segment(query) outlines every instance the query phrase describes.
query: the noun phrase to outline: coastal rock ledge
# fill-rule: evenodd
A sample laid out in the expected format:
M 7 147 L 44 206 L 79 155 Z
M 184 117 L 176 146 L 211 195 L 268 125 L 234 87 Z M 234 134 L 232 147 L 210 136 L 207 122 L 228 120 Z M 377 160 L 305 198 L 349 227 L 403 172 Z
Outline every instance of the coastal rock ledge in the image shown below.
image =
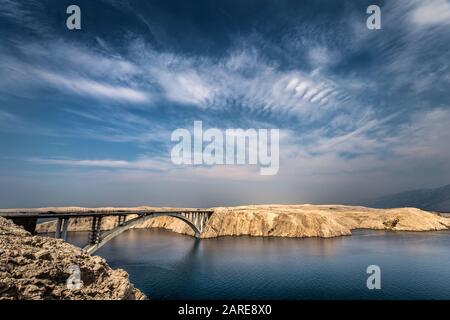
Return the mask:
M 143 300 L 147 297 L 137 289 L 129 282 L 127 273 L 122 269 L 112 270 L 102 258 L 88 255 L 78 248 L 60 240 L 45 237 L 33 236 L 22 228 L 15 225 L 10 221 L 0 217 L 0 299 L 48 299 L 87 300 L 92 299 L 111 300 Z M 83 286 L 79 289 L 67 289 L 66 280 L 72 275 L 68 268 L 73 265 L 79 266 Z

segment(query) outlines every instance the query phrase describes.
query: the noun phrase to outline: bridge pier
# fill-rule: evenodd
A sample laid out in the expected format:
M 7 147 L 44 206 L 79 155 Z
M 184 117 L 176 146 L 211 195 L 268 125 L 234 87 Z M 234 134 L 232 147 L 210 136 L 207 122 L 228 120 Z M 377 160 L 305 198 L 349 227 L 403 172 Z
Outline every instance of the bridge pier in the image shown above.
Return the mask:
M 200 231 L 203 232 L 203 229 L 206 222 L 208 218 L 207 215 L 206 216 L 205 214 L 201 216 L 200 219 L 199 228 L 200 226 Z
M 64 240 L 65 241 L 67 241 L 67 234 L 68 230 L 69 218 L 58 218 L 55 231 L 55 238 L 60 239 L 60 238 Z
M 100 216 L 94 216 L 92 222 L 91 227 L 91 231 L 89 239 L 90 244 L 97 244 L 100 242 L 101 230 L 101 225 L 102 217 Z
M 55 238 L 58 239 L 61 237 L 61 227 L 63 218 L 58 218 L 55 231 Z
M 198 229 L 200 233 L 203 232 L 204 227 L 211 216 L 212 213 L 208 212 L 194 212 L 190 211 L 192 212 L 182 212 L 181 215 L 192 222 Z M 200 237 L 200 234 L 196 233 L 195 237 Z
M 199 213 L 195 213 L 194 216 L 194 224 L 198 227 L 200 232 L 202 232 L 200 220 L 201 220 L 201 215 Z
M 117 221 L 117 226 L 123 226 L 123 225 L 126 221 L 126 216 L 124 215 L 120 215 L 116 218 L 118 218 Z
M 67 236 L 69 220 L 68 218 L 63 220 L 62 233 L 62 239 L 65 241 L 67 241 Z

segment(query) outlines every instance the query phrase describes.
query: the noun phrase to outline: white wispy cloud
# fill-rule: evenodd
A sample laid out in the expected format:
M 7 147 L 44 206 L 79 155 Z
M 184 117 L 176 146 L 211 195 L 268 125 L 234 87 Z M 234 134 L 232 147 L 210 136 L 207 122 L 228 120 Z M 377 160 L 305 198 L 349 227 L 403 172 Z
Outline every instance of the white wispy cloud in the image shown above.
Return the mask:
M 21 49 L 41 64 L 36 71 L 36 85 L 42 86 L 44 82 L 65 92 L 97 98 L 123 101 L 131 103 L 152 103 L 163 100 L 178 104 L 193 106 L 202 109 L 227 109 L 230 102 L 240 105 L 248 111 L 257 113 L 268 112 L 274 116 L 295 116 L 312 114 L 316 117 L 328 110 L 324 107 L 333 103 L 342 104 L 351 97 L 344 88 L 331 79 L 317 71 L 308 74 L 299 70 L 282 70 L 263 59 L 254 48 L 246 49 L 237 48 L 221 59 L 215 59 L 203 57 L 189 57 L 156 51 L 150 47 L 139 48 L 139 44 L 132 44 L 131 48 L 138 46 L 139 55 L 126 58 L 122 57 L 106 56 L 82 47 L 77 47 L 59 42 L 56 46 L 50 45 L 51 49 L 34 45 L 26 45 Z M 57 71 L 53 70 L 55 65 L 70 66 L 61 68 Z M 28 70 L 34 69 L 28 65 Z
M 314 137 L 302 145 L 298 143 L 298 139 L 291 139 L 292 143 L 282 148 L 288 167 L 294 167 L 303 172 L 314 172 L 318 174 L 337 173 L 345 169 L 354 172 L 372 170 L 383 168 L 388 171 L 403 170 L 412 167 L 428 166 L 433 163 L 438 168 L 444 163 L 450 161 L 450 150 L 446 147 L 450 138 L 450 132 L 445 129 L 450 120 L 450 110 L 446 108 L 434 108 L 416 112 L 410 115 L 410 120 L 398 126 L 392 131 L 389 122 L 396 117 L 405 117 L 405 114 L 395 114 L 383 119 L 375 119 L 369 120 L 349 133 L 337 136 L 327 136 L 321 129 L 313 133 Z M 342 153 L 359 154 L 359 156 L 350 159 L 341 156 Z
M 189 70 L 187 71 L 174 74 L 172 73 L 158 72 L 156 75 L 159 81 L 159 85 L 164 89 L 166 98 L 171 101 L 183 104 L 195 105 L 201 107 L 206 107 L 214 95 L 213 89 L 206 83 L 199 76 L 194 70 Z
M 104 159 L 69 159 L 35 158 L 30 158 L 29 161 L 36 163 L 50 165 L 72 166 L 77 167 L 109 168 L 112 169 L 128 169 L 145 170 L 162 171 L 166 170 L 171 166 L 170 159 L 168 160 L 163 159 L 159 158 L 151 158 L 142 156 L 133 161 L 122 160 Z
M 106 100 L 125 102 L 131 104 L 157 104 L 161 102 L 192 106 L 202 109 L 227 109 L 231 103 L 245 109 L 249 114 L 262 113 L 277 117 L 303 117 L 303 122 L 308 118 L 319 118 L 331 108 L 341 108 L 351 97 L 344 87 L 319 70 L 309 73 L 297 69 L 285 70 L 264 57 L 256 45 L 239 43 L 221 58 L 213 58 L 206 56 L 189 56 L 156 50 L 140 39 L 123 44 L 129 53 L 119 54 L 103 39 L 97 37 L 98 47 L 87 47 L 78 43 L 72 43 L 59 39 L 54 39 L 17 45 L 18 49 L 33 62 L 33 67 L 22 62 L 17 69 L 30 70 L 36 69 L 36 76 L 33 80 L 33 73 L 26 75 L 28 85 L 34 81 L 37 88 L 47 85 L 58 89 L 67 94 L 74 94 Z M 327 64 L 334 53 L 322 45 L 311 47 L 311 57 L 317 65 Z M 10 14 L 27 14 L 26 6 L 21 5 L 11 6 Z M 3 56 L 0 62 L 10 63 L 15 58 Z M 129 10 L 133 9 L 126 5 Z
M 54 86 L 65 91 L 68 91 L 82 95 L 88 95 L 93 97 L 123 101 L 127 101 L 133 103 L 140 103 L 147 102 L 151 99 L 148 94 L 142 91 L 128 87 L 122 86 L 116 86 L 88 79 L 78 78 L 70 78 L 68 75 L 64 76 L 44 71 L 37 71 L 39 77 Z
M 25 124 L 22 118 L 14 114 L 0 109 L 0 131 L 3 132 L 9 132 L 11 131 L 16 132 L 19 130 L 23 130 Z
M 18 121 L 19 118 L 16 116 L 8 112 L 1 110 L 0 111 L 0 123 L 5 124 L 12 121 Z
M 23 17 L 26 15 L 27 11 L 22 6 L 19 2 L 11 0 L 0 0 L 0 6 L 1 4 L 0 10 L 0 14 L 5 17 L 12 19 L 15 19 L 19 17 Z
M 418 2 L 416 8 L 412 10 L 411 15 L 413 22 L 419 25 L 424 26 L 440 24 L 450 24 L 450 2 L 447 0 L 428 0 Z
M 167 101 L 180 105 L 187 105 L 204 109 L 216 110 L 227 109 L 231 103 L 240 106 L 249 112 L 259 113 L 264 112 L 277 116 L 294 116 L 302 114 L 314 113 L 317 118 L 322 109 L 314 106 L 322 107 L 335 102 L 342 103 L 350 98 L 350 94 L 340 84 L 318 70 L 309 73 L 296 69 L 286 70 L 264 58 L 256 47 L 247 45 L 243 47 L 238 44 L 222 57 L 218 58 L 203 56 L 193 56 L 157 51 L 142 40 L 137 40 L 129 44 L 129 48 L 132 53 L 128 58 L 130 65 L 140 65 L 140 73 L 137 77 L 140 84 L 146 87 L 148 91 L 155 95 L 159 95 L 159 99 Z

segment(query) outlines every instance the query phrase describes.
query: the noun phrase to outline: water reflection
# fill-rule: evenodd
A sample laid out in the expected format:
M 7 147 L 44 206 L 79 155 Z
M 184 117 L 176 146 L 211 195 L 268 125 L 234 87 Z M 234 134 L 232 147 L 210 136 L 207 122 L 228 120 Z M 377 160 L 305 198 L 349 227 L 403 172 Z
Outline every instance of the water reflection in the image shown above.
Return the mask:
M 160 230 L 133 229 L 123 233 L 100 249 L 97 254 L 106 258 L 110 265 L 127 270 L 133 283 L 153 299 L 311 299 L 334 298 L 344 299 L 363 298 L 371 299 L 386 298 L 396 299 L 433 298 L 450 299 L 450 278 L 447 273 L 450 268 L 450 232 L 426 232 L 422 233 L 357 230 L 353 236 L 326 239 L 314 238 L 301 239 L 287 238 L 229 237 L 197 240 L 191 237 Z M 366 269 L 369 264 L 378 264 L 382 270 L 382 291 L 367 290 L 365 283 L 367 278 Z M 84 244 L 88 233 L 69 234 L 69 241 Z

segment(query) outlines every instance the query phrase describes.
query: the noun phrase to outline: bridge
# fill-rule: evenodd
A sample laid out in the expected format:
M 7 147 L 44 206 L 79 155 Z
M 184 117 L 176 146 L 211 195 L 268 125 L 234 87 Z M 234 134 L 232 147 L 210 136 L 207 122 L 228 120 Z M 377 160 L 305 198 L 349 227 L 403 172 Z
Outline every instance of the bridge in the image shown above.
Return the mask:
M 150 210 L 136 211 L 127 211 L 123 210 L 111 211 L 101 211 L 89 210 L 91 211 L 73 212 L 54 212 L 50 211 L 44 212 L 0 212 L 0 216 L 11 220 L 16 224 L 22 226 L 34 235 L 38 219 L 57 219 L 55 233 L 55 238 L 60 238 L 67 242 L 67 234 L 70 219 L 83 218 L 92 218 L 88 243 L 84 246 L 83 250 L 89 254 L 92 254 L 108 242 L 123 232 L 143 222 L 156 217 L 165 216 L 173 217 L 183 221 L 194 231 L 196 238 L 199 238 L 207 222 L 213 213 L 213 211 L 206 210 L 154 211 Z M 107 217 L 116 217 L 116 222 L 115 227 L 109 230 L 102 230 L 102 220 Z M 130 215 L 133 218 L 127 220 Z

